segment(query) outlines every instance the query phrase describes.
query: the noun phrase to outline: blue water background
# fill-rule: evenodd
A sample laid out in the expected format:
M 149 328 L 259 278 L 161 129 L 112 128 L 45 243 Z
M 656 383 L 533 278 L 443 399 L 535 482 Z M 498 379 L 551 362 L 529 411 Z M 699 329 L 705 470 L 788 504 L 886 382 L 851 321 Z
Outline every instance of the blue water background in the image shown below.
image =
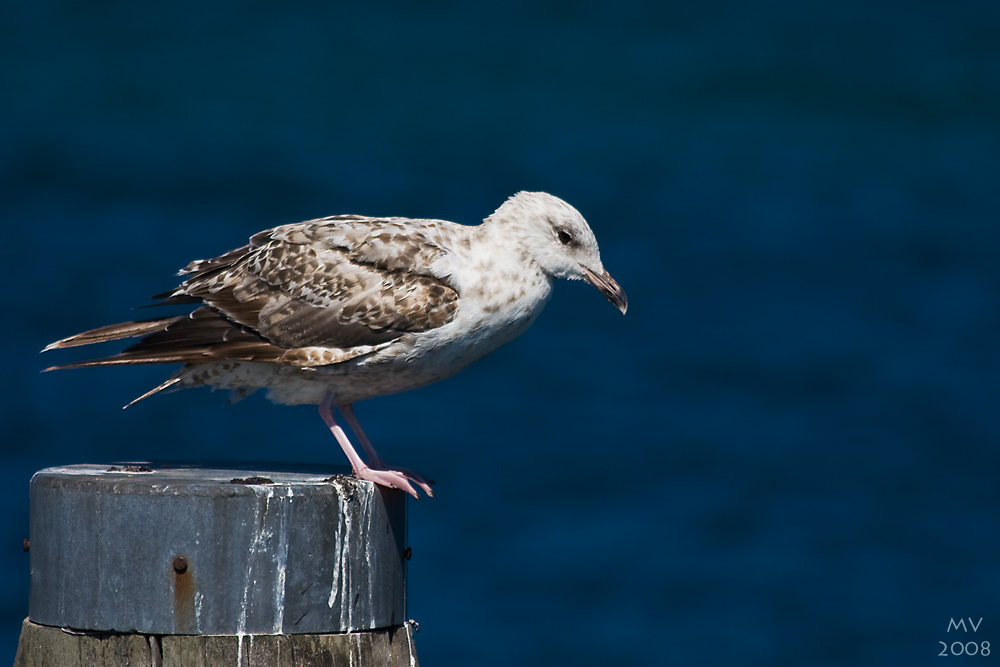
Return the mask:
M 37 354 L 46 343 L 80 330 L 152 314 L 130 309 L 171 286 L 184 263 L 228 250 L 262 228 L 337 213 L 434 217 L 475 224 L 517 190 L 548 190 L 578 207 L 597 233 L 606 266 L 629 294 L 626 318 L 585 283 L 560 283 L 545 313 L 525 336 L 456 377 L 423 390 L 360 404 L 357 413 L 385 457 L 436 478 L 438 498 L 410 503 L 410 616 L 421 623 L 416 645 L 423 665 L 918 665 L 939 661 L 940 641 L 1000 641 L 1000 5 L 994 2 L 640 2 L 404 3 L 118 2 L 7 2 L 0 11 L 0 190 L 4 400 L 0 404 L 4 515 L 0 540 L 0 663 L 12 660 L 28 597 L 27 492 L 31 472 L 51 465 L 140 459 L 245 459 L 343 463 L 343 455 L 311 407 L 275 407 L 259 395 L 225 408 L 225 396 L 198 389 L 120 408 L 167 375 L 164 367 L 38 373 L 47 365 L 88 357 L 88 351 Z M 951 618 L 983 619 L 977 633 L 945 632 Z

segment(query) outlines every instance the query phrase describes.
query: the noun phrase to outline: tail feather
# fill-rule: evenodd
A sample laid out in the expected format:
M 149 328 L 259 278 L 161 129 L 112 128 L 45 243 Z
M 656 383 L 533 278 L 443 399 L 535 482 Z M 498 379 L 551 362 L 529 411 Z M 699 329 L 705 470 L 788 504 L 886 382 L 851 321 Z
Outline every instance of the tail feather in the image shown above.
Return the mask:
M 145 355 L 132 357 L 120 355 L 115 355 L 104 358 L 87 360 L 53 366 L 44 369 L 43 372 L 79 368 L 105 366 L 161 364 L 184 363 L 197 360 L 192 353 L 172 353 L 174 354 L 150 355 Z
M 247 361 L 274 362 L 285 352 L 284 348 L 274 345 L 256 333 L 231 321 L 209 308 L 203 307 L 186 316 L 178 316 L 118 324 L 82 333 L 49 345 L 46 350 L 77 346 L 131 337 L 142 336 L 141 340 L 118 353 L 107 357 L 80 361 L 51 367 L 45 370 L 54 370 L 100 366 L 144 364 L 199 363 L 223 359 Z
M 162 330 L 168 325 L 185 318 L 185 316 L 173 316 L 116 324 L 102 327 L 77 334 L 60 340 L 50 344 L 44 348 L 42 352 L 53 350 L 141 336 Z
M 133 400 L 123 407 L 123 410 L 155 394 L 172 387 L 182 380 L 182 373 L 187 369 L 180 369 L 182 370 L 174 374 L 161 384 Z

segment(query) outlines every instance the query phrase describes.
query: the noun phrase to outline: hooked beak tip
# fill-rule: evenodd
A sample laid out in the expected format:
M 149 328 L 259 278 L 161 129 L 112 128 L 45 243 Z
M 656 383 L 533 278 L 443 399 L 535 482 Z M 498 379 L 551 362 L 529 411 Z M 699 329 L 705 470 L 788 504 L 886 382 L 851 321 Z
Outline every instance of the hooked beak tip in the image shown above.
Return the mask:
M 627 310 L 628 303 L 626 294 L 614 279 L 610 275 L 606 270 L 602 274 L 598 274 L 586 267 L 582 267 L 587 281 L 594 286 L 624 315 Z

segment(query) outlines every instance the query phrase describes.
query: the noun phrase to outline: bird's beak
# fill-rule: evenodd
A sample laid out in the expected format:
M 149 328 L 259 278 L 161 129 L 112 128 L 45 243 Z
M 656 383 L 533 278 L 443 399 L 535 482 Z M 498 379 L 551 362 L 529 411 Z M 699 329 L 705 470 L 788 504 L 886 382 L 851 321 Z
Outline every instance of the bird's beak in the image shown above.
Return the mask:
M 587 282 L 599 289 L 606 298 L 624 314 L 627 312 L 627 297 L 622 289 L 606 270 L 600 275 L 586 267 L 582 266 Z

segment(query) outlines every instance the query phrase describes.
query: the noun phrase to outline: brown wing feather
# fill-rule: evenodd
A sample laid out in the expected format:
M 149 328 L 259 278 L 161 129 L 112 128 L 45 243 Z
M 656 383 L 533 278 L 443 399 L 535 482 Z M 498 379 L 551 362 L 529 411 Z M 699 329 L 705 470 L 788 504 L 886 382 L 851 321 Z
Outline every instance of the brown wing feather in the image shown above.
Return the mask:
M 140 336 L 146 334 L 163 329 L 167 325 L 183 317 L 174 316 L 110 325 L 87 331 L 65 338 L 50 344 L 44 348 L 43 352 L 48 350 L 79 346 Z
M 147 363 L 196 363 L 219 359 L 304 364 L 300 348 L 333 348 L 341 351 L 326 357 L 338 360 L 351 358 L 374 346 L 407 333 L 432 329 L 450 321 L 458 307 L 458 294 L 446 281 L 430 275 L 428 265 L 445 251 L 420 232 L 403 236 L 404 226 L 400 220 L 339 216 L 256 233 L 249 244 L 211 259 L 192 262 L 181 273 L 191 275 L 175 290 L 157 296 L 163 304 L 204 303 L 188 317 L 163 318 L 104 327 L 56 342 L 47 349 L 146 335 L 137 343 L 111 357 L 68 364 L 54 368 Z
M 286 350 L 270 343 L 257 334 L 239 327 L 209 308 L 203 307 L 196 310 L 189 316 L 180 316 L 121 352 L 109 357 L 56 366 L 46 370 L 108 365 L 171 363 L 195 363 L 223 359 L 275 362 Z
M 251 328 L 276 345 L 286 348 L 317 346 L 348 348 L 363 345 L 377 345 L 408 332 L 432 329 L 451 321 L 458 304 L 457 292 L 437 277 L 398 269 L 399 257 L 391 257 L 385 246 L 390 238 L 383 230 L 384 221 L 359 221 L 355 215 L 328 221 L 287 226 L 255 235 L 246 255 L 227 254 L 232 263 L 224 266 L 220 258 L 207 261 L 199 272 L 168 297 L 198 298 L 235 322 Z M 324 229 L 351 224 L 359 247 L 352 250 L 329 246 L 321 237 Z M 379 260 L 369 262 L 359 248 L 368 247 Z M 400 244 L 396 254 L 405 254 L 413 260 L 412 248 Z M 424 251 L 432 246 L 423 242 Z

